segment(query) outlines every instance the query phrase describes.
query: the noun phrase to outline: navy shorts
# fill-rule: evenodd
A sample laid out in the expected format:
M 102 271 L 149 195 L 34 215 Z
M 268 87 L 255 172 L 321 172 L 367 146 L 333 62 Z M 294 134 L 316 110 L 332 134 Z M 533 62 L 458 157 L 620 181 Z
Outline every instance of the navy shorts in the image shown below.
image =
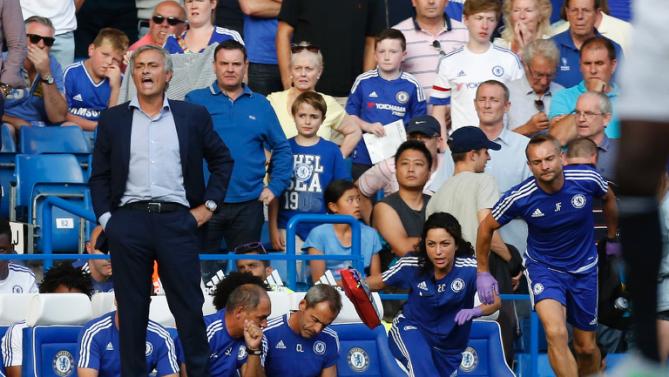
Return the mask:
M 527 259 L 525 274 L 527 278 L 533 305 L 544 299 L 554 299 L 566 307 L 567 317 L 567 322 L 580 330 L 589 331 L 595 331 L 597 327 L 598 291 L 598 271 L 596 267 L 583 273 L 576 274 L 554 270 L 542 264 Z

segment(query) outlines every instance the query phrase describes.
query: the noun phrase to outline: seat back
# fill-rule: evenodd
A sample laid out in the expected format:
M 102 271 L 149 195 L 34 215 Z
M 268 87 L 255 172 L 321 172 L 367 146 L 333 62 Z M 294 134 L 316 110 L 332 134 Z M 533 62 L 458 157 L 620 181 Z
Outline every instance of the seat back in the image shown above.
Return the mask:
M 0 127 L 0 153 L 16 153 L 16 146 L 13 138 L 10 132 L 9 125 L 3 123 Z
M 81 184 L 85 183 L 82 171 L 75 157 L 70 154 L 46 155 L 34 155 L 20 154 L 16 156 L 16 162 L 15 179 L 17 195 L 16 200 L 17 205 L 30 205 L 35 186 L 39 184 L 57 184 L 61 185 L 74 184 Z
M 14 323 L 26 320 L 31 300 L 36 293 L 29 293 L 15 294 L 12 293 L 8 294 L 0 294 L 0 326 L 9 326 Z
M 41 326 L 27 327 L 23 331 L 23 355 L 22 376 L 27 377 L 71 377 L 76 376 L 76 369 L 77 341 L 81 326 Z
M 87 295 L 80 293 L 42 293 L 34 295 L 31 299 L 26 320 L 27 325 L 31 327 L 37 326 L 62 325 L 82 325 L 92 319 L 92 311 L 90 299 Z
M 340 356 L 337 363 L 337 372 L 338 376 L 374 376 L 397 377 L 406 375 L 398 365 L 388 346 L 388 342 L 387 335 L 382 325 L 372 330 L 362 323 L 350 324 L 336 324 L 329 326 L 337 332 L 339 338 L 340 352 Z
M 150 305 L 149 314 L 149 318 L 153 321 L 158 323 L 164 327 L 169 328 L 176 328 L 176 323 L 175 319 L 170 310 L 168 305 L 166 296 L 162 295 L 152 296 Z
M 289 313 L 292 308 L 292 297 L 293 293 L 285 291 L 269 291 L 268 294 L 270 298 L 271 304 L 271 312 L 269 318 L 273 318 L 281 316 Z
M 98 292 L 93 295 L 91 299 L 92 314 L 92 318 L 96 318 L 101 316 L 112 311 L 116 310 L 114 301 L 115 297 L 114 292 Z
M 510 377 L 515 375 L 506 363 L 501 337 L 501 331 L 498 323 L 493 321 L 483 320 L 475 320 L 472 324 L 468 345 L 463 353 L 463 357 L 457 375 L 468 376 Z
M 58 153 L 81 154 L 87 154 L 91 152 L 89 143 L 80 127 L 20 127 L 19 147 L 20 153 L 27 154 L 45 154 Z

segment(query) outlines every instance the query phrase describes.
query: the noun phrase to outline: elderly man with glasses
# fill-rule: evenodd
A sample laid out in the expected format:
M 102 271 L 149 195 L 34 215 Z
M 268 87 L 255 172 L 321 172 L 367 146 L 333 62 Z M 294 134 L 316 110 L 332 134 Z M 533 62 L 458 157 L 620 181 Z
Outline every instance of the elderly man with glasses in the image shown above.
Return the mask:
M 508 84 L 511 106 L 508 113 L 508 129 L 529 137 L 548 129 L 549 125 L 548 114 L 550 110 L 553 94 L 564 88 L 553 81 L 555 76 L 560 53 L 552 40 L 539 39 L 527 45 L 523 50 L 523 64 L 525 72 L 525 77 L 513 81 Z

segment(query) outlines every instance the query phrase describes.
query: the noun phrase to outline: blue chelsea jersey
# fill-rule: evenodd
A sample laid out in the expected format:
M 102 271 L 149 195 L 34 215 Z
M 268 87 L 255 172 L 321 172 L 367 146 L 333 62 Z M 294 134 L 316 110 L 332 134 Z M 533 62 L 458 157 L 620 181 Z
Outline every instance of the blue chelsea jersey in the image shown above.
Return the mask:
M 268 321 L 268 326 L 264 330 L 264 364 L 267 377 L 291 376 L 296 377 L 315 377 L 320 376 L 323 370 L 336 364 L 339 356 L 339 341 L 336 332 L 329 327 L 325 327 L 322 332 L 312 339 L 305 338 L 294 332 L 288 325 L 288 314 Z
M 244 338 L 235 339 L 231 337 L 225 325 L 225 309 L 204 317 L 206 327 L 206 331 L 210 350 L 210 373 L 212 377 L 237 377 L 237 371 L 247 361 L 247 356 Z
M 558 192 L 551 194 L 545 192 L 538 186 L 534 177 L 529 178 L 506 192 L 493 208 L 492 216 L 501 226 L 516 218 L 522 218 L 527 222 L 529 231 L 526 257 L 558 271 L 576 273 L 586 272 L 597 265 L 597 255 L 594 237 L 594 219 L 592 211 L 593 199 L 605 196 L 608 190 L 608 184 L 593 167 L 586 165 L 572 165 L 564 167 L 564 185 Z
M 108 78 L 105 78 L 98 83 L 95 83 L 87 71 L 83 62 L 77 62 L 67 67 L 64 73 L 65 95 L 68 107 L 68 111 L 72 114 L 88 120 L 95 121 L 99 119 L 100 113 L 108 107 L 108 103 L 111 93 L 111 89 Z
M 455 315 L 462 309 L 469 309 L 473 307 L 476 290 L 476 260 L 472 257 L 461 257 L 455 258 L 452 270 L 443 278 L 435 281 L 433 272 L 424 272 L 421 266 L 421 258 L 410 254 L 400 259 L 393 267 L 381 274 L 383 281 L 387 285 L 410 289 L 409 297 L 403 307 L 403 316 L 420 330 L 431 345 L 444 350 L 462 350 L 467 345 L 471 324 L 471 320 L 459 327 L 454 321 Z

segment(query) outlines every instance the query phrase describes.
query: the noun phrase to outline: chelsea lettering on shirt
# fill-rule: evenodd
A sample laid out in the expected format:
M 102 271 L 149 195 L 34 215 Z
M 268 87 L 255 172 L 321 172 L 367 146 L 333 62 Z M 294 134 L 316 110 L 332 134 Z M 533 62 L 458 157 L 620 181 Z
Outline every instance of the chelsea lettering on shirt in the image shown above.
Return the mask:
M 605 196 L 608 190 L 608 184 L 591 165 L 569 165 L 564 167 L 564 185 L 558 192 L 551 194 L 545 192 L 538 186 L 534 177 L 529 178 L 506 192 L 493 208 L 492 216 L 501 226 L 516 218 L 522 218 L 527 222 L 529 231 L 526 257 L 559 271 L 575 273 L 586 272 L 597 265 L 597 254 L 594 236 L 594 217 L 592 211 L 593 199 Z
M 247 361 L 247 356 L 244 338 L 235 339 L 230 336 L 225 325 L 225 309 L 204 317 L 206 327 L 206 331 L 210 350 L 210 373 L 212 377 L 237 377 L 237 371 Z M 180 360 L 185 360 L 181 356 Z
M 64 73 L 65 93 L 69 112 L 74 115 L 93 121 L 97 121 L 101 112 L 107 108 L 111 92 L 109 81 L 106 77 L 96 84 L 86 69 L 83 62 L 78 62 L 67 67 Z
M 316 377 L 321 375 L 321 371 L 336 364 L 339 356 L 339 341 L 336 332 L 329 327 L 325 327 L 321 333 L 312 339 L 304 338 L 294 332 L 288 325 L 288 314 L 269 320 L 268 325 L 264 330 L 264 367 L 268 377 L 290 376 L 297 377 Z
M 421 259 L 413 254 L 409 254 L 401 259 L 393 266 L 382 274 L 382 279 L 386 285 L 410 289 L 409 297 L 403 307 L 403 314 L 406 319 L 416 325 L 427 339 L 431 346 L 437 346 L 443 349 L 455 349 L 464 348 L 468 341 L 471 321 L 461 326 L 457 325 L 454 320 L 456 313 L 462 309 L 468 309 L 473 307 L 476 290 L 476 261 L 473 257 L 455 258 L 452 270 L 443 278 L 435 280 L 433 271 L 423 271 L 421 264 Z

